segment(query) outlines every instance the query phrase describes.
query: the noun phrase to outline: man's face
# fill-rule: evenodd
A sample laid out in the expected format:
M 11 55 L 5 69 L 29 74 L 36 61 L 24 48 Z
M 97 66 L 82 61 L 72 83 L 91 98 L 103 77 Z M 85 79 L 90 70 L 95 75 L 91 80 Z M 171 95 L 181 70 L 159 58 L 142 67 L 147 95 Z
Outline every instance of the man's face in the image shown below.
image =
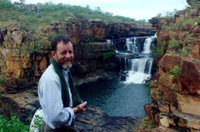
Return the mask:
M 74 58 L 73 47 L 71 42 L 69 42 L 65 44 L 64 45 L 63 41 L 62 41 L 57 44 L 57 48 L 56 52 L 54 51 L 51 52 L 52 56 L 55 61 L 61 65 L 62 65 L 63 69 L 68 70 L 71 68 L 72 64 Z

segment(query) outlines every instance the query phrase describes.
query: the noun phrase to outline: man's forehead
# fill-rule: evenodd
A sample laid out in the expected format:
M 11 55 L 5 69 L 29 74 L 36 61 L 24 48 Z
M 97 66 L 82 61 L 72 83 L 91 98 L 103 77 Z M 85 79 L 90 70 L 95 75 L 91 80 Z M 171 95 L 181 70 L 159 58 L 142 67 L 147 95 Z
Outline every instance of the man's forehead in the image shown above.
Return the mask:
M 57 45 L 57 49 L 58 51 L 69 50 L 73 50 L 73 46 L 71 42 L 64 43 L 63 40 L 61 43 L 60 41 Z

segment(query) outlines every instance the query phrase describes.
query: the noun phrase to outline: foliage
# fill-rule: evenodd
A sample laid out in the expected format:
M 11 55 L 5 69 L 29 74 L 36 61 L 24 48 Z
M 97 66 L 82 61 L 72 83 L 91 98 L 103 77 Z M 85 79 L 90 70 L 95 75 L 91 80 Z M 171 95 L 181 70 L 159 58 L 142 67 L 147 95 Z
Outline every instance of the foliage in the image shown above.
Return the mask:
M 152 122 L 148 117 L 144 117 L 140 122 L 140 127 L 139 125 L 140 128 L 138 129 L 146 130 L 155 128 L 154 124 Z
M 178 50 L 178 49 L 180 46 L 180 44 L 177 40 L 173 39 L 169 41 L 169 48 L 176 50 Z
M 171 69 L 168 73 L 169 74 L 174 75 L 174 76 L 176 80 L 179 76 L 180 72 L 180 68 L 177 64 L 176 66 L 173 66 L 175 67 Z
M 101 37 L 97 36 L 95 36 L 94 41 L 97 42 L 101 41 L 103 39 Z
M 191 49 L 191 47 L 187 46 L 183 48 L 179 53 L 179 55 L 183 57 L 187 57 Z
M 156 17 L 157 18 L 173 18 L 176 13 L 178 10 L 174 9 L 174 11 L 169 12 L 171 11 L 169 11 L 161 13 L 158 13 Z
M 159 91 L 155 91 L 155 92 L 157 98 L 161 98 L 162 96 L 162 95 Z
M 54 4 L 50 3 L 42 4 L 37 10 L 29 9 L 21 7 L 16 7 L 8 0 L 0 0 L 0 7 L 1 11 L 0 16 L 1 22 L 5 22 L 5 23 L 10 20 L 19 22 L 22 26 L 23 27 L 29 30 L 33 30 L 37 28 L 41 28 L 48 23 L 55 22 L 59 22 L 66 21 L 70 16 L 71 18 L 76 17 L 90 19 L 101 19 L 102 21 L 109 22 L 137 22 L 142 24 L 147 23 L 149 23 L 143 20 L 136 21 L 135 19 L 121 16 L 114 16 L 112 13 L 106 12 L 101 11 L 100 7 L 99 7 L 94 10 L 89 8 L 91 7 L 88 6 L 84 7 L 78 6 L 74 6 L 63 4 Z M 11 10 L 7 10 L 11 8 L 13 9 Z
M 25 79 L 21 78 L 19 78 L 15 81 L 18 81 L 16 82 L 18 86 L 21 86 L 26 82 Z
M 7 78 L 5 76 L 1 75 L 0 76 L 0 86 L 4 85 L 4 84 L 7 80 Z
M 200 25 L 200 17 L 199 15 L 197 19 L 198 25 Z
M 164 30 L 170 32 L 168 31 L 173 31 L 174 29 L 174 27 L 170 25 L 164 25 L 163 28 Z
M 153 41 L 156 42 L 157 42 L 157 37 L 153 38 Z
M 114 55 L 115 55 L 116 51 L 115 53 L 115 50 L 114 50 L 107 52 L 103 54 L 104 59 L 106 59 Z
M 13 4 L 8 0 L 0 0 L 0 9 L 9 9 L 13 7 Z
M 183 24 L 185 21 L 185 17 L 184 16 L 180 17 L 180 18 L 176 23 L 175 25 L 176 29 L 180 29 L 180 28 Z
M 29 130 L 29 126 L 22 123 L 16 116 L 12 116 L 10 120 L 8 120 L 1 115 L 0 116 L 0 132 L 28 132 Z
M 160 58 L 164 53 L 165 47 L 165 43 L 160 43 L 159 45 L 155 46 L 153 46 L 152 51 L 153 56 L 156 58 Z
M 151 89 L 150 88 L 150 82 L 147 82 L 146 85 L 146 89 L 147 93 L 150 93 Z
M 195 7 L 196 7 L 197 3 L 198 5 L 200 1 L 198 0 L 192 0 L 191 3 L 192 1 L 192 6 Z

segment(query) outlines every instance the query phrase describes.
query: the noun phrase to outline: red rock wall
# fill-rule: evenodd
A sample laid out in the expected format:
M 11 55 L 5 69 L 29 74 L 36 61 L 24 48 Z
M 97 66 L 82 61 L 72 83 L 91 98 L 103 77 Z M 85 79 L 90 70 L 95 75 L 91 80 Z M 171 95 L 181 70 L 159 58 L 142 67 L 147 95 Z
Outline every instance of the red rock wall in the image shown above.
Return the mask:
M 34 31 L 28 31 L 20 26 L 18 23 L 6 24 L 0 28 L 0 60 L 1 58 L 0 66 L 1 76 L 5 76 L 7 78 L 6 85 L 7 87 L 14 83 L 17 83 L 18 79 L 26 81 L 26 82 L 33 81 L 37 82 L 41 75 L 49 64 L 49 60 L 50 56 L 48 52 L 50 47 L 50 40 L 53 35 L 60 33 L 66 34 L 73 40 L 74 44 L 76 60 L 75 61 L 77 67 L 81 67 L 80 71 L 81 71 L 80 75 L 85 75 L 96 71 L 99 69 L 105 69 L 106 63 L 110 62 L 104 62 L 101 58 L 104 52 L 107 52 L 113 50 L 113 47 L 109 44 L 105 42 L 107 38 L 115 38 L 123 36 L 128 36 L 132 28 L 137 29 L 137 25 L 133 23 L 110 23 L 112 24 L 105 23 L 100 20 L 91 20 L 72 18 L 62 23 L 54 23 L 46 26 L 41 29 L 37 29 Z M 145 28 L 139 27 L 143 32 L 133 32 L 137 34 L 144 35 L 148 35 L 153 28 L 144 27 Z M 98 41 L 98 44 L 93 42 Z M 77 71 L 74 73 L 78 75 Z
M 176 14 L 174 19 L 163 19 L 153 18 L 151 21 L 157 29 L 158 42 L 157 47 L 162 44 L 161 43 L 165 45 L 165 50 L 163 55 L 157 59 L 158 72 L 154 76 L 155 79 L 150 82 L 151 92 L 151 96 L 152 100 L 150 104 L 145 105 L 145 109 L 148 115 L 151 119 L 158 127 L 167 128 L 172 128 L 178 131 L 195 131 L 195 132 L 200 130 L 200 83 L 200 62 L 199 37 L 200 33 L 198 30 L 200 26 L 198 23 L 200 12 L 199 8 L 194 8 L 192 7 L 187 9 L 187 11 L 181 11 Z

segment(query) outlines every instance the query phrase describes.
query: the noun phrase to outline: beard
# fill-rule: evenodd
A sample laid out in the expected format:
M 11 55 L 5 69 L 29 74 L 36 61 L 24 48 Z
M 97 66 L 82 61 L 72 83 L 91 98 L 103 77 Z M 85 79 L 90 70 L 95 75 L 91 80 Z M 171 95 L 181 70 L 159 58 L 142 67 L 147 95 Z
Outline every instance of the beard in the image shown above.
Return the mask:
M 72 63 L 68 63 L 70 64 L 63 64 L 62 67 L 64 70 L 69 71 L 72 66 Z

